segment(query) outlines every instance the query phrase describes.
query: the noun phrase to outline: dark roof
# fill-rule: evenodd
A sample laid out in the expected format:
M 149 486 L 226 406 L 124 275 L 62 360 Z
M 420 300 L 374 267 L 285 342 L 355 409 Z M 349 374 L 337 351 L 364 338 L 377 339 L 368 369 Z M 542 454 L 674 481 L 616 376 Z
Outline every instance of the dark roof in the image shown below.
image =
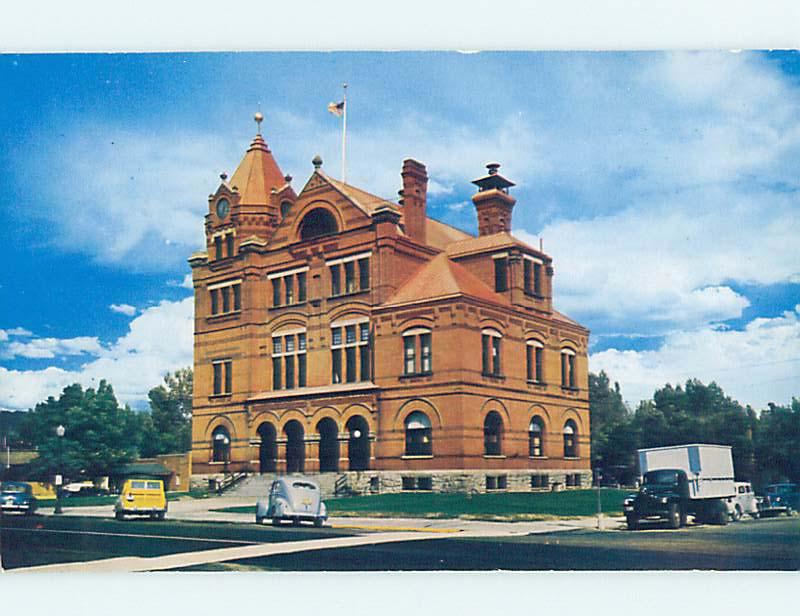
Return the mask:
M 163 465 L 158 463 L 131 463 L 118 467 L 111 475 L 121 477 L 135 476 L 137 475 L 162 477 L 171 476 L 173 473 Z

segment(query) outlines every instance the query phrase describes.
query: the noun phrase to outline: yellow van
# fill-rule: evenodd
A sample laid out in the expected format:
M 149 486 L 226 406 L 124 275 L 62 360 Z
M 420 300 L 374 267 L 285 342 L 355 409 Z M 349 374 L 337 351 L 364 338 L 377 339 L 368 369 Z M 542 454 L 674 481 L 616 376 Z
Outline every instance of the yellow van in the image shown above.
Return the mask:
M 114 506 L 116 520 L 123 520 L 126 515 L 148 515 L 154 519 L 164 519 L 167 508 L 167 503 L 163 481 L 155 479 L 127 479 L 124 484 L 119 497 Z

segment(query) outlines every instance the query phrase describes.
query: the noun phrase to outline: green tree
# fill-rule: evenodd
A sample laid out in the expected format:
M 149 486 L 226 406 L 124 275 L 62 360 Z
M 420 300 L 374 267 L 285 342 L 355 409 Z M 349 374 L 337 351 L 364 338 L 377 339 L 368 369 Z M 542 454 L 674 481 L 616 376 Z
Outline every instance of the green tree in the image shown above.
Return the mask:
M 635 453 L 638 442 L 638 436 L 632 422 L 632 416 L 622 397 L 619 384 L 615 382 L 612 388 L 610 378 L 602 371 L 598 374 L 589 373 L 589 400 L 590 406 L 592 463 L 594 467 L 602 469 L 607 477 L 613 476 L 619 479 L 626 479 L 635 466 Z
M 790 406 L 780 406 L 772 404 L 761 412 L 755 438 L 755 446 L 758 474 L 763 484 L 786 480 L 800 481 L 800 427 L 800 399 L 793 398 Z
M 193 381 L 193 372 L 191 368 L 184 368 L 164 376 L 164 383 L 150 390 L 148 395 L 151 412 L 149 425 L 147 419 L 143 420 L 143 427 L 148 443 L 147 451 L 142 453 L 148 456 L 160 453 L 179 453 L 191 450 L 191 428 Z
M 137 455 L 140 436 L 137 417 L 127 406 L 120 406 L 109 383 L 102 379 L 96 391 L 90 388 L 85 390 L 78 384 L 67 386 L 57 400 L 52 396 L 27 413 L 20 427 L 21 436 L 37 448 L 39 455 L 31 464 L 31 469 L 34 474 L 44 477 L 50 477 L 57 473 L 73 478 L 82 475 L 90 478 L 105 475 L 116 466 L 134 459 Z M 56 436 L 56 428 L 60 425 L 65 426 L 65 435 L 61 437 Z

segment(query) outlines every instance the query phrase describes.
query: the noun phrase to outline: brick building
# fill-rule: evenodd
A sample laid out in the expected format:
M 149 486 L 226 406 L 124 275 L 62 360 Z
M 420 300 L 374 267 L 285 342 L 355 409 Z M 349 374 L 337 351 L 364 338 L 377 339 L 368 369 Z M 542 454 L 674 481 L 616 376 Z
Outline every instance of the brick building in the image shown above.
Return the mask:
M 191 256 L 195 294 L 193 468 L 200 475 L 242 470 L 265 473 L 301 472 L 339 479 L 355 491 L 408 489 L 461 490 L 550 488 L 554 485 L 588 485 L 591 476 L 587 357 L 588 330 L 552 308 L 552 258 L 509 234 L 515 199 L 508 193 L 513 184 L 499 173 L 499 165 L 489 164 L 487 174 L 474 181 L 479 233 L 476 237 L 426 216 L 427 171 L 415 159 L 403 161 L 399 202 L 388 201 L 326 175 L 317 156 L 312 175 L 298 193 L 279 168 L 263 136 L 257 134 L 232 178 L 223 174 L 218 190 L 210 196 L 205 226 L 208 248 Z

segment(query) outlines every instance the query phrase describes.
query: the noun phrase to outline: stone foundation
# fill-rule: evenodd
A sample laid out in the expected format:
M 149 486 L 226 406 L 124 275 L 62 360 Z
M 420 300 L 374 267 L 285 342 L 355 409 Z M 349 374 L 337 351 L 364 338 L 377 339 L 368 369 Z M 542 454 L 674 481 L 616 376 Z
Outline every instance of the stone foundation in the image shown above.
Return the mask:
M 496 470 L 488 471 L 445 470 L 423 471 L 350 471 L 338 473 L 304 473 L 303 476 L 318 482 L 325 498 L 340 496 L 379 494 L 407 492 L 471 493 L 553 491 L 575 488 L 587 488 L 592 486 L 592 474 L 590 470 L 563 470 L 554 469 L 546 471 Z M 254 474 L 229 493 L 241 496 L 262 496 L 267 494 L 271 482 L 278 474 Z M 195 475 L 192 479 L 192 485 L 207 486 L 209 478 L 218 477 L 214 475 Z

